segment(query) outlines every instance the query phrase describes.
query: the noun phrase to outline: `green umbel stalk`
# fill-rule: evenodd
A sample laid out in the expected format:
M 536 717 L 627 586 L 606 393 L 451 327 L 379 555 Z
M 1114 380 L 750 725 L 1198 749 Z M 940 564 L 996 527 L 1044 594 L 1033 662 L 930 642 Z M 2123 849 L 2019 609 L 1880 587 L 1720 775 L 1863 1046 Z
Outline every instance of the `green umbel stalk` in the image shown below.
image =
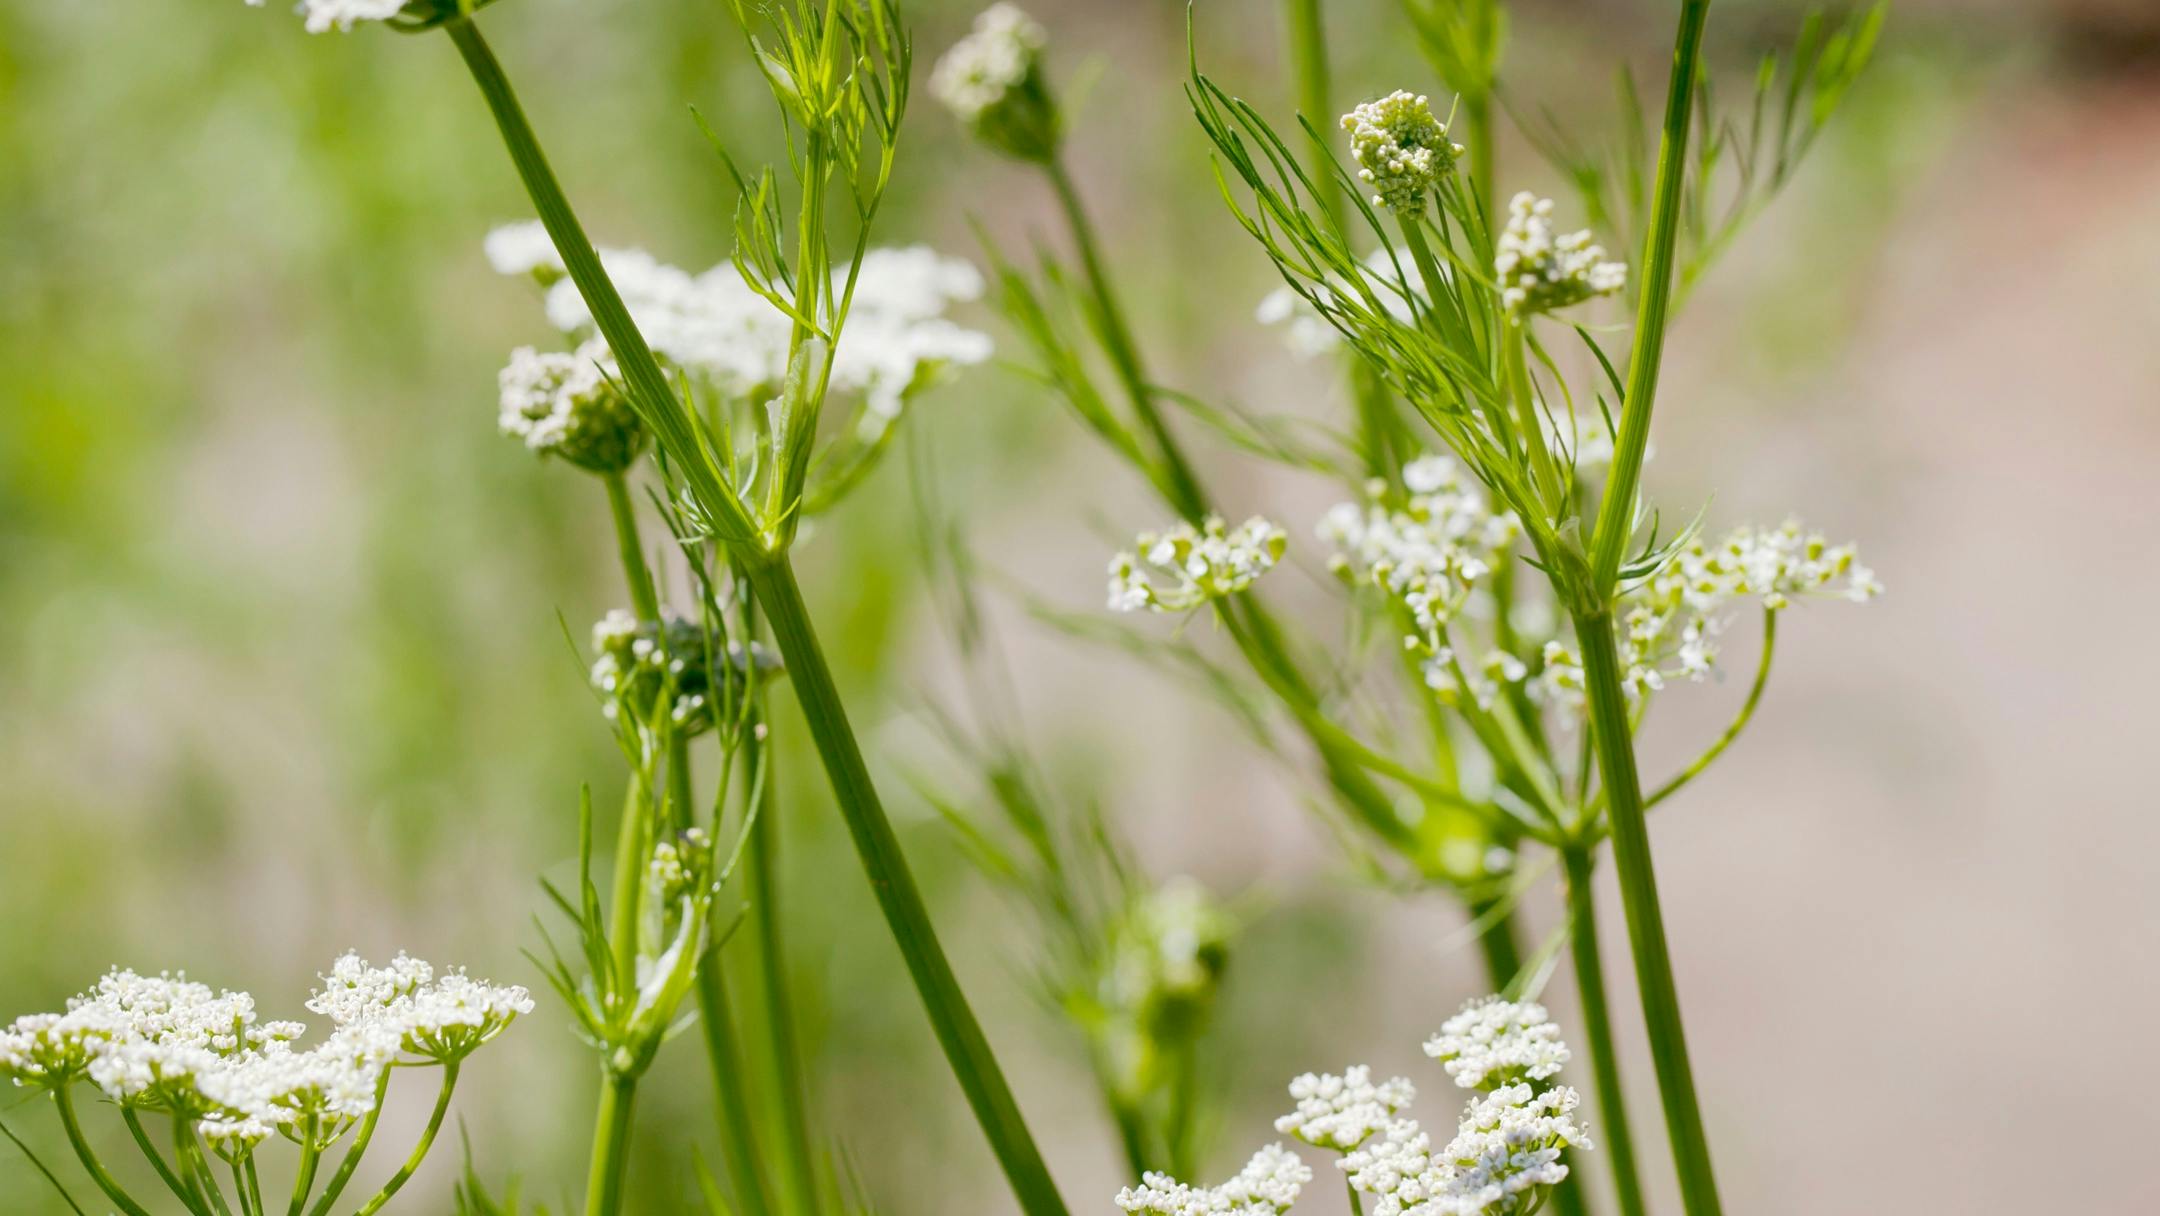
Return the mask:
M 789 680 L 825 766 L 853 841 L 942 1047 L 1009 1182 L 1027 1216 L 1065 1216 L 1066 1209 L 984 1035 L 958 985 L 873 784 L 811 623 L 791 566 L 784 554 L 747 567 L 753 590 L 786 662 Z
M 1598 1103 L 1598 1134 L 1600 1154 L 1610 1165 L 1621 1216 L 1646 1216 L 1631 1128 L 1625 1104 L 1606 993 L 1591 880 L 1595 862 L 1589 849 L 1570 846 L 1562 850 L 1571 936 L 1570 950 Z
M 1645 804 L 1634 752 L 1612 610 L 1622 561 L 1633 531 L 1636 496 L 1649 433 L 1674 276 L 1674 258 L 1682 210 L 1701 41 L 1711 0 L 1684 0 L 1664 117 L 1650 225 L 1640 263 L 1642 291 L 1614 460 L 1592 538 L 1588 583 L 1571 608 L 1582 652 L 1593 736 L 1607 803 L 1617 873 L 1665 1121 L 1687 1216 L 1720 1216 L 1722 1211 L 1688 1052 L 1644 818 Z
M 584 1216 L 617 1216 L 621 1207 L 637 1078 L 610 1072 L 605 1075 L 594 1136 Z
M 68 1141 L 83 1165 L 101 1191 L 127 1216 L 149 1216 L 148 1211 L 131 1197 L 105 1168 L 89 1145 L 81 1130 L 67 1085 L 61 1085 L 52 1091 Z

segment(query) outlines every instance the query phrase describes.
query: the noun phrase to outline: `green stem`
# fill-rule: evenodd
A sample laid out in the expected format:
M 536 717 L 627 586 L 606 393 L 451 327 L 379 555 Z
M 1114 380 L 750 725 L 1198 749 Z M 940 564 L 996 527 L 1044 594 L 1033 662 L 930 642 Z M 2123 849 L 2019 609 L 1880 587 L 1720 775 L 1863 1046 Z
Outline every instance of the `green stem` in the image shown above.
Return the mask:
M 312 1190 L 318 1167 L 321 1148 L 320 1119 L 319 1114 L 309 1113 L 301 1128 L 301 1155 L 287 1210 L 289 1216 L 298 1216 L 305 1210 L 309 1194 Z
M 1532 390 L 1534 386 L 1527 368 L 1524 350 L 1527 339 L 1527 318 L 1503 321 L 1504 332 L 1502 339 L 1503 376 L 1522 434 L 1522 441 L 1529 454 L 1532 470 L 1549 513 L 1561 510 L 1564 484 L 1547 442 Z
M 621 562 L 634 611 L 641 621 L 660 621 L 660 611 L 655 586 L 645 559 L 633 505 L 624 474 L 619 471 L 601 475 L 609 500 Z
M 1684 0 L 1665 112 L 1650 224 L 1638 270 L 1642 288 L 1615 452 L 1592 537 L 1592 588 L 1602 595 L 1612 588 L 1634 527 L 1634 505 L 1647 445 L 1672 290 L 1675 250 L 1681 221 L 1688 160 L 1687 152 L 1700 45 L 1711 0 Z
M 618 829 L 610 902 L 609 934 L 617 984 L 634 988 L 636 981 L 636 961 L 638 945 L 638 918 L 644 866 L 649 852 L 647 809 L 651 798 L 640 796 L 647 784 L 647 776 L 634 774 L 625 796 Z
M 147 1210 L 130 1196 L 103 1166 L 83 1135 L 75 1112 L 68 1087 L 63 1084 L 52 1091 L 68 1141 L 94 1182 L 126 1216 L 150 1216 Z
M 1497 166 L 1490 94 L 1465 92 L 1460 99 L 1464 117 L 1462 124 L 1473 194 L 1488 230 L 1492 228 L 1497 186 Z
M 268 1209 L 264 1201 L 257 1166 L 252 1152 L 245 1160 L 244 1169 L 244 1189 L 253 1212 L 258 1216 L 268 1216 Z
M 183 1175 L 219 1216 L 232 1216 L 221 1189 L 209 1167 L 198 1140 L 193 1122 L 176 1112 L 171 1117 L 175 1150 L 175 1160 Z
M 160 1179 L 191 1212 L 202 1213 L 200 1201 L 167 1164 L 162 1154 L 151 1141 L 141 1122 L 137 1111 L 133 1107 L 121 1106 L 122 1118 L 140 1152 L 150 1163 Z
M 898 944 L 946 1056 L 1024 1212 L 1031 1216 L 1065 1216 L 1065 1207 L 993 1053 L 954 976 L 874 786 L 817 639 L 789 560 L 781 553 L 747 568 L 754 591 L 784 658 L 790 680 L 875 895 Z
M 461 1061 L 453 1059 L 444 1063 L 443 1081 L 428 1121 L 420 1138 L 406 1160 L 377 1193 L 358 1210 L 357 1216 L 370 1216 L 382 1209 L 415 1173 L 428 1153 L 445 1118 L 458 1077 Z
M 1286 0 L 1287 41 L 1297 85 L 1297 109 L 1319 131 L 1331 131 L 1337 116 L 1330 102 L 1330 73 L 1321 0 Z M 1327 148 L 1317 141 L 1306 140 L 1311 161 L 1309 175 L 1314 187 L 1315 201 L 1329 218 L 1341 219 L 1341 203 L 1334 162 Z
M 1570 846 L 1561 850 L 1566 876 L 1565 888 L 1572 940 L 1570 950 L 1597 1096 L 1601 1155 L 1610 1162 L 1620 1216 L 1644 1216 L 1645 1210 L 1606 995 L 1592 882 L 1594 860 L 1589 848 Z
M 229 1170 L 235 1189 L 235 1196 L 240 1205 L 242 1216 L 260 1216 L 260 1210 L 249 1190 L 249 1179 L 239 1160 L 228 1161 Z M 252 1167 L 252 1157 L 246 1159 Z
M 1513 909 L 1500 907 L 1510 896 L 1502 894 L 1467 899 L 1467 908 L 1473 923 L 1490 918 L 1485 929 L 1478 937 L 1478 943 L 1492 993 L 1505 993 L 1523 967 L 1518 923 Z
M 1680 790 L 1713 763 L 1745 730 L 1758 706 L 1765 690 L 1775 651 L 1777 610 L 1765 608 L 1761 653 L 1756 672 L 1743 705 L 1735 718 L 1715 742 L 1690 765 L 1649 795 L 1645 802 L 1645 810 L 1655 806 Z
M 1692 1073 L 1655 877 L 1612 617 L 1602 613 L 1577 615 L 1575 623 L 1582 654 L 1594 743 L 1607 796 L 1616 869 L 1666 1124 L 1687 1216 L 1717 1216 L 1721 1213 L 1704 1125 Z
M 1197 525 L 1208 515 L 1206 496 L 1190 464 L 1157 406 L 1156 394 L 1148 382 L 1128 322 L 1111 285 L 1091 225 L 1075 187 L 1061 159 L 1053 158 L 1044 164 L 1068 223 L 1094 303 L 1102 338 L 1135 413 L 1157 447 L 1162 490 L 1180 516 Z
M 626 1170 L 629 1140 L 637 1083 L 637 1077 L 609 1071 L 605 1076 L 596 1120 L 584 1216 L 616 1216 L 620 1209 Z
M 810 1139 L 807 1096 L 784 949 L 780 902 L 780 826 L 770 744 L 758 736 L 759 728 L 770 729 L 762 692 L 745 739 L 747 771 L 761 774 L 758 797 L 764 802 L 752 827 L 751 863 L 747 868 L 747 895 L 754 923 L 752 942 L 764 1010 L 765 1054 L 779 1114 L 777 1174 L 790 1211 L 808 1213 L 817 1207 L 818 1177 Z
M 709 948 L 698 963 L 697 994 L 714 1092 L 725 1164 L 741 1216 L 766 1216 L 772 1209 L 750 1109 L 741 1052 L 718 948 Z
M 378 1081 L 373 1105 L 363 1118 L 339 1165 L 320 1196 L 309 1210 L 309 1216 L 328 1216 L 333 1204 L 348 1184 L 366 1151 L 378 1124 L 394 1069 L 385 1069 Z

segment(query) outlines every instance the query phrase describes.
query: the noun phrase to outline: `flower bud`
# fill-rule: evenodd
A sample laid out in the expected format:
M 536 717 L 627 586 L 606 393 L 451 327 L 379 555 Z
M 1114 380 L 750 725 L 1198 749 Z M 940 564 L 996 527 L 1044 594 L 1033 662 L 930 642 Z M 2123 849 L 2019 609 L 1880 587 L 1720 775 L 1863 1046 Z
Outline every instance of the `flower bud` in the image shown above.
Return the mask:
M 1057 154 L 1062 132 L 1061 118 L 1041 69 L 1041 53 L 1048 39 L 1042 26 L 1013 4 L 996 3 L 979 15 L 970 34 L 954 45 L 936 65 L 930 81 L 931 92 L 980 139 L 998 151 L 1024 161 L 1047 163 Z

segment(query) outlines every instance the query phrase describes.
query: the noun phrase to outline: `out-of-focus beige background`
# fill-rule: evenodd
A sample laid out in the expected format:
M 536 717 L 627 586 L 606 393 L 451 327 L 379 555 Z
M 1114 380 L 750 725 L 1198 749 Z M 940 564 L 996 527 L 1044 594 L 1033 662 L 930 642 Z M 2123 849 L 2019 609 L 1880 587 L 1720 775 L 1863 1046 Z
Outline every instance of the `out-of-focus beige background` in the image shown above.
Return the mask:
M 295 20 L 229 3 L 144 8 L 0 1 L 0 1016 L 53 1007 L 113 962 L 246 987 L 286 1016 L 337 951 L 413 952 L 534 985 L 536 876 L 570 864 L 577 783 L 618 779 L 560 628 L 611 607 L 609 542 L 592 487 L 494 435 L 493 374 L 510 345 L 546 337 L 536 308 L 479 257 L 480 235 L 526 210 L 477 98 L 441 38 L 302 36 Z M 2142 0 L 1909 0 L 1896 6 L 1877 67 L 1799 180 L 1693 299 L 1674 336 L 1649 487 L 1667 504 L 1713 499 L 1712 526 L 1793 512 L 1861 544 L 1891 593 L 1863 611 L 1822 604 L 1789 615 L 1773 692 L 1744 744 L 1657 819 L 1658 862 L 1697 1068 L 1734 1213 L 2160 1211 L 2160 1179 L 2139 1166 L 2159 1085 L 2160 835 L 2151 771 L 2160 653 L 2145 640 L 2160 592 L 2160 14 Z M 1355 883 L 1294 777 L 1177 684 L 1006 614 L 1036 742 L 1058 774 L 1113 806 L 1156 874 L 1192 873 L 1257 910 L 1235 958 L 1221 1026 L 1231 1102 L 1216 1141 L 1220 1173 L 1264 1139 L 1289 1075 L 1359 1061 L 1425 1078 L 1418 1042 L 1477 985 L 1458 915 L 1438 896 L 1406 905 Z M 1080 176 L 1167 374 L 1262 410 L 1326 413 L 1336 387 L 1250 321 L 1270 272 L 1223 210 L 1182 95 L 1183 5 L 1036 0 L 1063 80 L 1098 72 L 1076 111 Z M 511 0 L 486 21 L 595 236 L 699 267 L 726 256 L 727 184 L 686 107 L 769 154 L 769 110 L 720 4 Z M 791 906 L 822 1113 L 894 1216 L 1010 1209 L 787 720 Z M 1159 521 L 1148 497 L 1024 378 L 990 368 L 928 397 L 907 424 L 933 445 L 986 559 L 1057 604 L 1094 610 L 1107 538 Z M 922 740 L 917 687 L 946 680 L 950 658 L 916 587 L 902 462 L 895 462 L 804 553 L 813 600 L 880 771 L 902 773 Z M 919 804 L 895 798 L 911 855 L 1075 1209 L 1102 1210 L 1123 1178 L 1080 1068 L 1017 985 L 1027 947 Z M 590 1062 L 548 993 L 538 1014 L 479 1059 L 458 1103 L 481 1170 L 551 1202 L 575 1192 L 590 1110 Z M 974 254 L 969 216 L 1008 239 L 1053 229 L 1036 182 L 964 144 L 924 94 L 882 235 Z M 1512 87 L 1593 119 L 1621 56 L 1654 74 L 1669 40 L 1667 3 L 1521 4 Z M 1275 5 L 1203 0 L 1198 17 L 1210 72 L 1276 114 L 1288 112 Z M 1329 4 L 1340 95 L 1435 85 L 1384 0 Z M 704 1073 L 689 1066 L 650 1090 L 636 1184 L 655 1212 L 689 1192 Z M 1739 681 L 1669 694 L 1646 738 L 1653 769 L 1681 759 L 1733 709 Z M 1208 458 L 1231 506 L 1307 525 L 1335 490 Z M 1711 39 L 1729 75 L 1797 13 L 1769 0 L 1724 0 Z M 1645 1055 L 1626 1060 L 1659 1210 L 1673 1210 Z M 0 1210 L 60 1211 L 13 1150 L 0 1151 Z M 924 67 L 966 24 L 966 5 L 912 4 Z M 1608 932 L 1623 1039 L 1640 1044 L 1614 903 Z M 0 1093 L 0 1120 L 53 1152 L 47 1115 Z M 438 1210 L 457 1162 L 441 1150 L 405 1210 Z M 1518 139 L 1502 141 L 1515 178 L 1555 188 Z

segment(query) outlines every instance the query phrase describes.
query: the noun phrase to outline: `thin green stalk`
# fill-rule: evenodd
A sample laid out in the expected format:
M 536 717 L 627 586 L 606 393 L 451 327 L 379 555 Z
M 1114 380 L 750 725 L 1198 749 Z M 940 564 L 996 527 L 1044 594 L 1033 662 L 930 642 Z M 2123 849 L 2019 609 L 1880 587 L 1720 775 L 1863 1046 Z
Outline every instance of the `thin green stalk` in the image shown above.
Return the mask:
M 1615 452 L 1592 537 L 1592 580 L 1601 595 L 1612 588 L 1633 530 L 1634 504 L 1647 446 L 1673 284 L 1675 255 L 1688 163 L 1687 151 L 1701 41 L 1711 0 L 1684 0 L 1663 124 L 1650 224 L 1639 264 L 1641 294 Z
M 1207 501 L 1196 475 L 1158 407 L 1153 387 L 1149 384 L 1126 317 L 1109 280 L 1092 227 L 1076 189 L 1060 158 L 1043 163 L 1072 233 L 1094 303 L 1101 333 L 1114 367 L 1131 400 L 1134 411 L 1156 446 L 1164 492 L 1180 516 L 1197 525 L 1208 515 Z
M 1460 100 L 1468 164 L 1473 193 L 1487 229 L 1491 229 L 1493 221 L 1497 175 L 1496 144 L 1490 95 L 1483 93 L 1464 93 Z
M 1331 130 L 1336 116 L 1330 101 L 1330 73 L 1321 0 L 1286 0 L 1287 43 L 1297 84 L 1297 108 L 1316 129 Z M 1326 148 L 1316 141 L 1307 141 L 1311 162 L 1308 173 L 1313 185 L 1316 204 L 1331 218 L 1341 219 L 1341 201 L 1333 159 Z
M 656 589 L 645 559 L 632 501 L 624 473 L 615 472 L 602 475 L 609 501 L 620 557 L 633 607 L 640 621 L 659 621 L 660 613 Z
M 1649 795 L 1645 802 L 1645 810 L 1653 807 L 1676 793 L 1706 769 L 1742 734 L 1752 719 L 1766 688 L 1775 650 L 1777 610 L 1765 608 L 1762 647 L 1757 669 L 1742 707 L 1723 733 L 1692 763 Z
M 622 370 L 634 403 L 719 533 L 751 566 L 751 577 L 768 615 L 860 855 L 949 1059 L 1027 1216 L 1065 1216 L 1065 1207 L 937 942 L 838 699 L 786 557 L 752 550 L 759 528 L 724 481 L 690 413 L 681 405 L 606 274 L 571 208 L 498 62 L 471 19 L 458 19 L 445 26 L 487 104 L 528 195 Z M 601 1149 L 620 1154 L 605 1130 L 618 1120 L 626 1127 L 629 1118 L 604 1100 L 602 1132 L 596 1139 L 596 1175 L 600 1175 Z M 589 1202 L 615 1201 L 611 1194 L 589 1196 Z
M 783 553 L 747 568 L 754 591 L 780 649 L 805 720 L 820 753 L 851 836 L 944 1051 L 972 1109 L 1024 1211 L 1031 1216 L 1065 1216 L 1066 1209 L 999 1066 L 953 974 L 873 784 L 813 629 L 790 563 Z
M 1634 508 L 1648 438 L 1674 278 L 1674 258 L 1682 209 L 1700 46 L 1711 0 L 1683 0 L 1665 111 L 1650 224 L 1639 265 L 1643 285 L 1615 455 L 1593 532 L 1588 586 L 1575 588 L 1571 610 L 1582 651 L 1594 741 L 1606 797 L 1617 873 L 1666 1124 L 1687 1216 L 1720 1216 L 1722 1211 L 1690 1062 L 1658 895 L 1626 702 L 1611 606 L 1623 557 L 1633 532 Z
M 636 1077 L 610 1071 L 605 1075 L 595 1129 L 584 1216 L 616 1216 L 621 1207 L 637 1081 Z
M 808 1098 L 787 971 L 780 903 L 780 826 L 770 744 L 758 732 L 771 726 L 761 701 L 745 737 L 747 771 L 761 773 L 757 796 L 764 802 L 751 829 L 751 863 L 746 869 L 747 892 L 753 923 L 752 944 L 764 1014 L 764 1056 L 770 1069 L 773 1098 L 778 1107 L 777 1174 L 789 1211 L 807 1213 L 816 1209 L 820 1186 L 809 1131 Z
M 768 1183 L 763 1174 L 763 1160 L 748 1104 L 750 1095 L 745 1084 L 746 1076 L 719 951 L 709 948 L 700 960 L 697 977 L 697 993 L 717 1111 L 725 1166 L 742 1216 L 764 1216 L 772 1210 Z
M 1502 378 L 1512 402 L 1523 443 L 1529 454 L 1533 473 L 1549 512 L 1557 512 L 1563 500 L 1563 481 L 1546 440 L 1534 397 L 1532 380 L 1526 364 L 1524 349 L 1527 339 L 1523 321 L 1511 320 L 1503 323 L 1505 331 L 1501 343 L 1503 365 Z
M 268 1216 L 269 1210 L 265 1204 L 256 1163 L 252 1152 L 244 1161 L 244 1189 L 255 1216 Z
M 73 1105 L 68 1086 L 60 1085 L 52 1091 L 68 1141 L 94 1182 L 126 1216 L 150 1216 L 147 1210 L 130 1196 L 103 1166 L 83 1135 Z
M 160 1179 L 191 1212 L 202 1212 L 200 1201 L 166 1163 L 162 1154 L 151 1141 L 140 1120 L 138 1112 L 133 1107 L 121 1106 L 122 1120 L 140 1151 L 151 1164 Z
M 393 1070 L 386 1068 L 378 1082 L 373 1105 L 363 1118 L 340 1163 L 321 1195 L 309 1210 L 309 1216 L 328 1216 L 333 1204 L 348 1184 L 366 1151 L 378 1124 L 386 1098 Z
M 308 1197 L 312 1190 L 319 1164 L 321 1131 L 319 1114 L 309 1113 L 301 1128 L 301 1155 L 287 1210 L 288 1216 L 299 1216 L 306 1208 Z
M 1717 1216 L 1721 1213 L 1701 1111 L 1695 1087 L 1657 889 L 1611 614 L 1577 615 L 1575 623 L 1582 654 L 1594 743 L 1607 795 L 1615 864 L 1666 1124 L 1687 1216 Z
M 235 1187 L 235 1196 L 240 1205 L 242 1216 L 260 1216 L 260 1210 L 249 1190 L 249 1178 L 240 1160 L 228 1161 L 229 1172 Z M 248 1164 L 252 1166 L 252 1158 L 247 1158 Z
M 1571 955 L 1597 1097 L 1600 1153 L 1610 1164 L 1620 1216 L 1645 1216 L 1646 1210 L 1641 1190 L 1629 1117 L 1626 1109 L 1605 986 L 1592 884 L 1594 857 L 1588 848 L 1570 845 L 1561 850 L 1565 871 L 1565 891 L 1570 921 Z
M 415 1173 L 428 1153 L 445 1118 L 458 1077 L 460 1061 L 453 1059 L 443 1063 L 444 1075 L 437 1099 L 421 1136 L 406 1160 L 377 1193 L 358 1210 L 357 1216 L 370 1216 L 382 1209 Z
M 55 1173 L 22 1139 L 2 1122 L 0 1122 L 0 1137 L 4 1137 L 23 1155 L 76 1216 L 88 1216 Z
M 218 1216 L 231 1216 L 230 1210 L 203 1153 L 192 1121 L 176 1112 L 171 1117 L 175 1151 L 175 1161 L 182 1174 Z

